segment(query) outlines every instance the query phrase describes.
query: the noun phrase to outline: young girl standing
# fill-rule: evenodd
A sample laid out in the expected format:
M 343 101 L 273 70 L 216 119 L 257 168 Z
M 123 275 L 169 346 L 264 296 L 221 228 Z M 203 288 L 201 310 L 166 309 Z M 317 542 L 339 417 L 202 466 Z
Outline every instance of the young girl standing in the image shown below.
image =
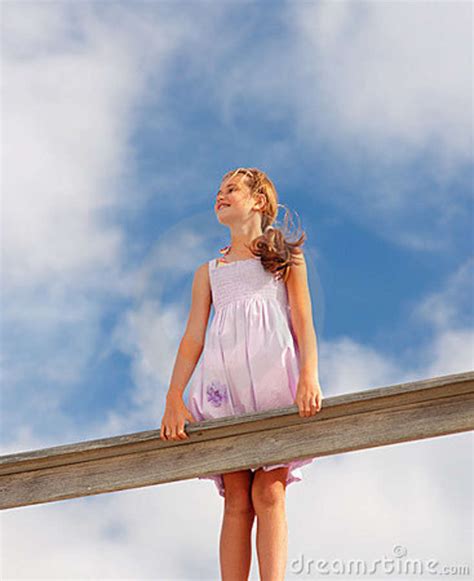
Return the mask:
M 224 175 L 214 206 L 218 221 L 230 229 L 231 244 L 221 250 L 222 257 L 213 259 L 197 268 L 193 281 L 191 309 L 184 336 L 180 344 L 166 400 L 166 407 L 161 425 L 161 438 L 175 440 L 187 438 L 184 428 L 185 422 L 212 419 L 297 405 L 301 417 L 313 416 L 320 410 L 323 397 L 318 377 L 317 348 L 304 254 L 301 248 L 306 234 L 292 242 L 286 239 L 282 230 L 273 226 L 280 206 L 274 185 L 265 173 L 255 168 L 239 168 Z M 315 459 L 307 459 L 280 464 L 203 477 L 214 481 L 220 494 L 225 500 L 219 551 L 222 580 L 248 579 L 251 563 L 251 533 L 255 517 L 257 521 L 257 554 L 261 580 L 277 581 L 285 578 L 288 539 L 286 515 L 285 494 L 287 484 L 302 480 L 301 468 Z M 189 394 L 189 410 L 184 404 L 183 393 L 202 353 L 203 357 L 191 384 Z M 206 333 L 212 303 L 216 312 L 206 339 Z

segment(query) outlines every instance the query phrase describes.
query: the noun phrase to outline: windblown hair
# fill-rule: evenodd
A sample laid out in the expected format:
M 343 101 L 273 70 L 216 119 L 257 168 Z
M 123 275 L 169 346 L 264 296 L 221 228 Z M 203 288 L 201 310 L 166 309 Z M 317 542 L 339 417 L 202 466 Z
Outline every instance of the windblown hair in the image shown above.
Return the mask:
M 253 239 L 248 247 L 254 256 L 259 257 L 265 270 L 272 273 L 276 279 L 282 279 L 286 281 L 290 272 L 290 267 L 298 262 L 298 255 L 302 254 L 301 247 L 306 239 L 306 234 L 303 230 L 300 237 L 293 240 L 289 239 L 289 223 L 293 224 L 288 207 L 278 203 L 278 196 L 275 186 L 267 175 L 262 171 L 256 168 L 239 168 L 226 173 L 223 177 L 223 181 L 241 173 L 251 190 L 251 195 L 264 194 L 266 202 L 261 211 L 261 226 L 263 234 Z M 275 226 L 279 207 L 286 207 L 283 228 Z

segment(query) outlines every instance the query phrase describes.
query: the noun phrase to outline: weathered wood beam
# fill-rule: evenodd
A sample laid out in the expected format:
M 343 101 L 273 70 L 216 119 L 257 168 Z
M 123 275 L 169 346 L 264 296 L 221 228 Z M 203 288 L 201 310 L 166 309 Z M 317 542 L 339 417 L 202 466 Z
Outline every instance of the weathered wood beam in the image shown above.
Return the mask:
M 0 456 L 0 508 L 5 509 L 154 485 L 293 460 L 330 455 L 474 430 L 474 371 L 324 398 L 321 412 L 309 418 L 300 418 L 296 405 L 267 412 L 186 424 L 188 438 L 181 441 L 161 441 L 159 429 Z

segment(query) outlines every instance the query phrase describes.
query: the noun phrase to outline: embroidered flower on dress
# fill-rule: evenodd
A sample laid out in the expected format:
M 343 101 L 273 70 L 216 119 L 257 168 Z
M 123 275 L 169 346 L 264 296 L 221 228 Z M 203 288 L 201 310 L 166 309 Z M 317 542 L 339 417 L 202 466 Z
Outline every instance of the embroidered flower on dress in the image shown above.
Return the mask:
M 227 386 L 216 380 L 207 385 L 206 389 L 207 397 L 207 401 L 211 403 L 214 407 L 220 407 L 223 402 L 228 402 L 228 397 Z

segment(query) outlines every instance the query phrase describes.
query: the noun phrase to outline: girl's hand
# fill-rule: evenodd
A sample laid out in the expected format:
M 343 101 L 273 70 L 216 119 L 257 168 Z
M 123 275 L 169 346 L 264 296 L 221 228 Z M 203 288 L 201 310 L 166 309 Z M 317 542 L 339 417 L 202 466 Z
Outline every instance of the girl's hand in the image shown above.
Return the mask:
M 188 437 L 184 430 L 185 419 L 187 419 L 193 422 L 196 421 L 193 415 L 185 405 L 181 395 L 175 395 L 171 396 L 167 396 L 167 401 L 164 415 L 161 424 L 160 439 L 165 440 L 174 440 L 187 439 Z
M 313 376 L 300 375 L 294 403 L 298 406 L 300 417 L 308 417 L 313 416 L 320 411 L 322 402 L 322 393 L 318 378 Z

